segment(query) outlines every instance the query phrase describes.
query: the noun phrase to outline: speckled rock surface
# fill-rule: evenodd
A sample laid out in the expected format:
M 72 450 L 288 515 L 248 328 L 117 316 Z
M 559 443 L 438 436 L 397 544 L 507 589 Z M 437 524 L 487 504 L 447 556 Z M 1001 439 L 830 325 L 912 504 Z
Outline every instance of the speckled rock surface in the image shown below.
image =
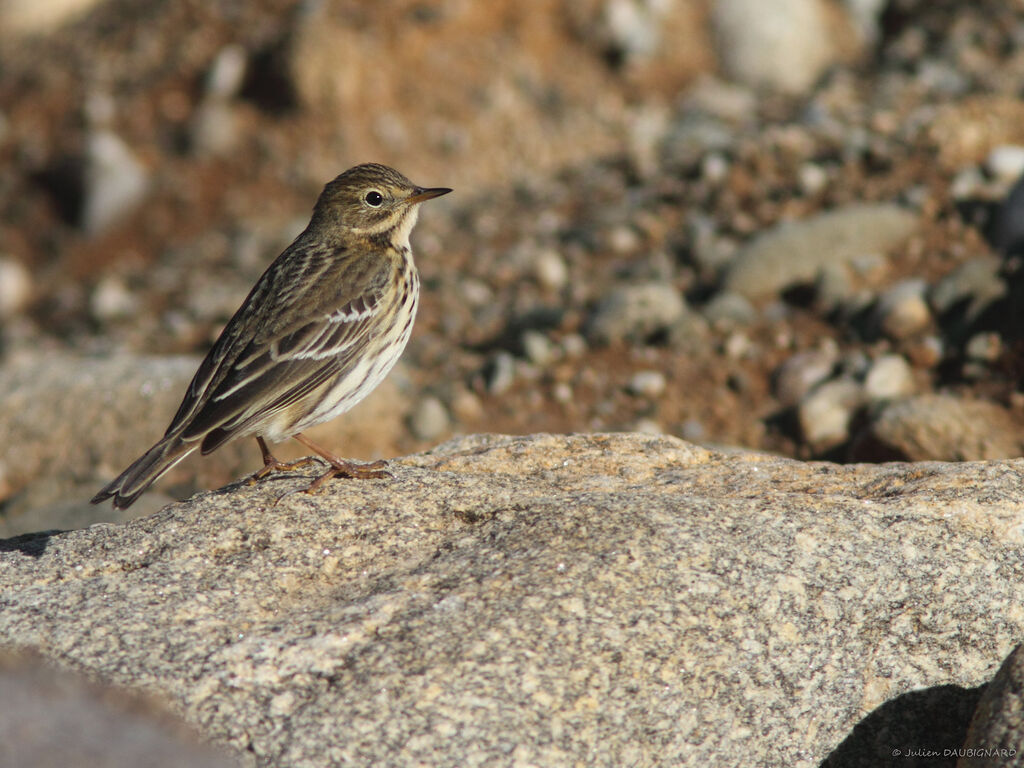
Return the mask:
M 297 472 L 210 492 L 130 523 L 6 540 L 0 547 L 0 642 L 31 648 L 62 664 L 129 687 L 160 692 L 209 737 L 238 751 L 250 765 L 651 766 L 841 766 L 893 764 L 894 737 L 920 744 L 960 746 L 982 684 L 1024 634 L 1024 462 L 853 466 L 800 463 L 759 454 L 721 454 L 665 437 L 621 434 L 583 436 L 469 437 L 394 463 L 392 481 L 333 482 L 322 495 L 286 494 L 309 481 Z

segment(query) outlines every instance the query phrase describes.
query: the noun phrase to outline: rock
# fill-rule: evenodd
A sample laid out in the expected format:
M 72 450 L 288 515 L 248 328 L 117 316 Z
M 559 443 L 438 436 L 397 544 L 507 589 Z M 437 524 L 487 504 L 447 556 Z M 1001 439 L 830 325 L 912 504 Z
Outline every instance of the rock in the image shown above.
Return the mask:
M 199 156 L 226 156 L 237 149 L 240 132 L 240 119 L 235 105 L 219 100 L 214 100 L 201 104 L 196 111 L 191 125 L 190 134 L 192 148 Z
M 535 330 L 528 330 L 521 335 L 521 344 L 527 360 L 534 365 L 542 368 L 550 364 L 556 357 L 555 347 L 545 334 Z
M 1024 652 L 1024 646 L 1018 645 L 1005 660 L 993 679 L 988 683 L 973 715 L 963 747 L 965 751 L 957 763 L 957 768 L 998 768 L 1002 766 L 1010 767 L 1019 764 L 1020 756 L 1024 754 Z
M 1003 353 L 1003 345 L 1001 337 L 995 332 L 977 333 L 969 339 L 964 349 L 965 355 L 969 361 L 990 364 L 996 362 Z
M 565 261 L 557 251 L 549 250 L 544 250 L 537 253 L 533 261 L 533 270 L 535 278 L 541 286 L 550 291 L 558 291 L 566 285 L 569 275 L 568 267 Z
M 654 399 L 663 394 L 667 385 L 666 379 L 664 375 L 661 371 L 649 370 L 637 371 L 631 378 L 628 385 L 629 392 L 639 396 Z
M 81 16 L 97 4 L 98 0 L 47 0 L 43 3 L 36 0 L 1 0 L 0 5 L 0 38 L 6 33 L 13 35 L 42 34 L 54 31 L 60 26 Z
M 1022 454 L 1021 425 L 1010 411 L 994 403 L 978 400 L 969 400 L 946 394 L 924 394 L 895 401 L 881 409 L 873 418 L 869 427 L 871 439 L 897 457 L 909 461 L 968 461 L 1016 457 Z
M 849 428 L 854 411 L 862 404 L 863 398 L 862 388 L 858 383 L 849 379 L 843 378 L 827 382 L 819 386 L 800 402 L 797 413 L 801 432 L 804 440 L 816 450 L 821 450 L 834 447 L 843 443 L 849 438 Z
M 880 34 L 879 27 L 881 23 L 881 18 L 887 7 L 887 0 L 843 0 L 853 22 L 859 31 L 862 38 L 865 42 L 872 43 L 876 41 Z
M 755 238 L 738 253 L 725 278 L 725 287 L 754 300 L 772 297 L 793 286 L 813 284 L 824 266 L 839 262 L 851 262 L 866 254 L 889 251 L 907 238 L 917 227 L 917 216 L 898 206 L 889 204 L 852 204 L 843 208 L 815 215 L 802 221 L 782 224 Z
M 111 321 L 125 318 L 135 314 L 138 308 L 138 301 L 121 279 L 111 275 L 103 278 L 96 286 L 91 295 L 89 304 L 92 317 L 102 321 Z
M 557 382 L 552 388 L 552 397 L 556 402 L 564 404 L 570 403 L 574 398 L 574 393 L 572 388 L 567 382 Z
M 27 268 L 19 262 L 7 257 L 0 256 L 0 320 L 18 315 L 27 307 L 31 300 L 34 292 L 32 277 Z
M 655 53 L 659 46 L 661 34 L 661 21 L 671 4 L 639 2 L 632 0 L 607 0 L 604 7 L 604 28 L 605 36 L 610 47 L 625 59 L 647 58 Z
M 4 541 L 0 549 L 0 639 L 119 686 L 161 695 L 212 741 L 233 750 L 248 765 L 629 765 L 772 766 L 875 765 L 885 731 L 936 750 L 960 746 L 981 685 L 1024 633 L 1024 583 L 1020 578 L 1024 463 L 841 465 L 796 462 L 759 454 L 711 452 L 665 436 L 625 435 L 468 437 L 392 464 L 393 480 L 330 482 L 320 495 L 281 494 L 302 488 L 315 470 L 204 493 L 143 520 Z
M 88 137 L 85 170 L 85 184 L 81 226 L 90 234 L 98 234 L 126 216 L 142 202 L 149 185 L 149 174 L 125 142 L 109 130 L 94 130 Z
M 243 46 L 236 44 L 230 44 L 220 50 L 214 60 L 207 77 L 205 97 L 209 99 L 227 100 L 236 97 L 243 83 L 247 67 L 247 53 Z
M 150 501 L 167 501 L 157 493 L 148 494 L 126 513 L 88 504 L 88 499 L 105 483 L 153 444 L 164 432 L 199 364 L 193 357 L 166 358 L 122 355 L 106 359 L 44 354 L 0 366 L 0 439 L 19 448 L 0 457 L 0 498 L 5 506 L 0 521 L 0 536 L 41 529 L 40 523 L 60 521 L 81 526 L 145 512 Z M 398 395 L 393 375 L 352 411 L 307 433 L 314 440 L 358 459 L 393 456 L 405 429 L 404 399 Z M 252 439 L 232 443 L 208 456 L 187 458 L 154 487 L 188 493 L 199 487 L 212 487 L 259 469 L 259 454 Z M 301 444 L 275 446 L 275 454 L 284 459 L 305 455 Z
M 726 291 L 720 291 L 702 308 L 701 313 L 711 326 L 719 330 L 728 330 L 752 325 L 757 320 L 757 312 L 748 299 L 744 296 L 737 293 Z
M 237 109 L 232 102 L 242 87 L 247 67 L 247 53 L 241 45 L 233 44 L 224 47 L 215 58 L 207 77 L 205 94 L 202 102 L 196 110 L 191 127 L 191 139 L 194 149 L 201 155 L 227 155 L 236 149 L 240 132 L 240 120 Z
M 897 283 L 883 293 L 879 298 L 874 309 L 874 322 L 880 332 L 891 339 L 898 340 L 908 339 L 927 330 L 931 323 L 931 312 L 926 299 L 927 284 L 922 279 L 907 279 Z
M 23 655 L 0 655 L 0 743 L 4 744 L 0 763 L 7 768 L 61 768 L 67 766 L 106 768 L 175 768 L 185 765 L 196 768 L 228 768 L 242 763 L 202 743 L 195 731 L 153 698 L 135 695 L 99 684 L 67 671 L 59 671 L 42 664 L 36 658 Z
M 872 362 L 864 380 L 864 393 L 868 400 L 887 400 L 907 396 L 913 394 L 915 387 L 913 372 L 910 365 L 903 356 L 895 354 L 887 354 Z
M 656 420 L 648 418 L 640 418 L 635 421 L 632 426 L 631 431 L 639 434 L 652 435 L 660 435 L 664 433 L 664 430 Z
M 830 29 L 828 11 L 819 0 L 718 0 L 712 6 L 711 21 L 716 40 L 716 50 L 723 69 L 728 76 L 750 86 L 771 88 L 793 93 L 800 93 L 808 90 L 825 70 L 836 61 L 839 46 Z
M 987 156 L 985 164 L 988 170 L 994 177 L 1008 183 L 1014 181 L 1024 173 L 1024 146 L 1018 145 L 1000 145 L 992 149 Z
M 410 427 L 413 433 L 418 439 L 426 441 L 435 440 L 447 432 L 450 426 L 450 421 L 447 410 L 442 402 L 434 396 L 428 396 L 419 401 L 410 418 Z
M 991 257 L 978 257 L 962 263 L 936 282 L 930 291 L 929 300 L 942 321 L 946 324 L 954 323 L 962 327 L 956 329 L 962 334 L 962 328 L 970 328 L 996 302 L 1004 298 L 1008 292 L 1008 287 L 1001 274 L 1002 266 L 999 259 Z
M 838 361 L 838 346 L 834 342 L 823 344 L 820 348 L 796 353 L 788 358 L 777 370 L 774 377 L 774 388 L 775 396 L 783 406 L 791 406 L 797 404 L 816 386 L 827 379 L 832 375 Z
M 597 306 L 588 328 L 588 335 L 599 344 L 626 340 L 644 342 L 659 333 L 665 333 L 674 324 L 683 318 L 687 308 L 680 293 L 670 285 L 652 282 L 648 283 L 615 287 Z
M 492 394 L 499 395 L 507 391 L 514 383 L 516 374 L 515 359 L 509 352 L 501 351 L 494 355 L 491 361 L 487 382 L 488 391 Z
M 580 357 L 586 353 L 588 348 L 586 341 L 580 334 L 566 334 L 562 339 L 560 345 L 565 356 L 570 359 L 575 359 Z
M 807 195 L 814 195 L 824 190 L 828 183 L 828 173 L 822 166 L 816 163 L 806 162 L 800 166 L 798 178 L 801 190 Z

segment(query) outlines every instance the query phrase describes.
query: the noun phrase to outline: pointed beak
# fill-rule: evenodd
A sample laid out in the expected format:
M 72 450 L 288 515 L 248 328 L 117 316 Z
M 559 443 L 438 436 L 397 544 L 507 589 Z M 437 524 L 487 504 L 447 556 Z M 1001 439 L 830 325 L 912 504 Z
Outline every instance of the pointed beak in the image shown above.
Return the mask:
M 447 194 L 453 190 L 449 188 L 424 188 L 416 187 L 413 192 L 406 200 L 407 203 L 419 203 Z

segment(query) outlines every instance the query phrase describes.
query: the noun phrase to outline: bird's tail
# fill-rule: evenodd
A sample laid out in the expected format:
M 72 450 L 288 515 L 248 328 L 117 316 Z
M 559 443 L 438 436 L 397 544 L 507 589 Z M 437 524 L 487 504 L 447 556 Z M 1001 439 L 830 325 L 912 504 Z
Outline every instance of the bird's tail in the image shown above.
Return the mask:
M 127 509 L 152 484 L 198 447 L 198 442 L 184 442 L 177 433 L 165 437 L 134 462 L 117 477 L 92 498 L 91 503 L 96 504 L 113 497 L 114 508 Z

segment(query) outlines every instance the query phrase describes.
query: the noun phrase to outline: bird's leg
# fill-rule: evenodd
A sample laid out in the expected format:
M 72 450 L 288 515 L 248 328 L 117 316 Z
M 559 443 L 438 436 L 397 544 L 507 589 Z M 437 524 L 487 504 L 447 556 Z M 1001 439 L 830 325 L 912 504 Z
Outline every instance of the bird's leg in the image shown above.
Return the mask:
M 308 457 L 291 462 L 282 462 L 275 457 L 262 437 L 256 437 L 262 456 L 264 466 L 250 478 L 250 483 L 254 483 L 263 478 L 276 471 L 289 470 L 296 469 L 314 463 L 315 459 Z
M 315 480 L 306 490 L 307 493 L 315 493 L 330 479 L 337 476 L 341 476 L 358 479 L 387 478 L 392 476 L 387 470 L 387 462 L 381 460 L 366 464 L 360 464 L 342 459 L 332 454 L 311 441 L 299 432 L 292 437 L 313 451 L 330 464 L 328 471 Z

